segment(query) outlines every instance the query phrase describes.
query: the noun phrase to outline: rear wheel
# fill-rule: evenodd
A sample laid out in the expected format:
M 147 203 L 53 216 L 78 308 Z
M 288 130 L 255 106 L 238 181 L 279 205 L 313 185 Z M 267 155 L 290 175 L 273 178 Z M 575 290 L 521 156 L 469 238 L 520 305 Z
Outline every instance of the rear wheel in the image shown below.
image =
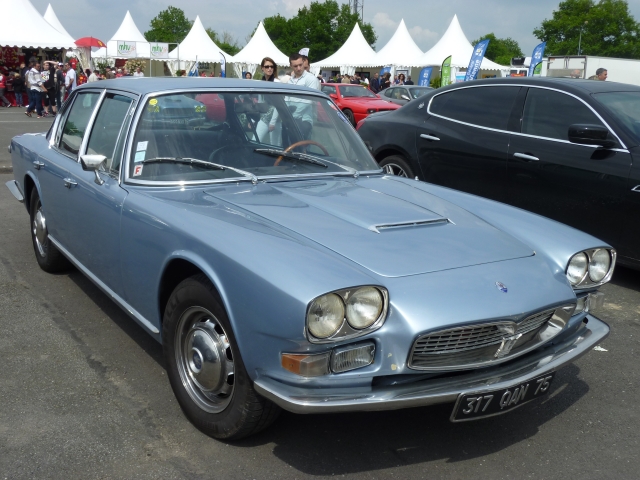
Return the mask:
M 164 354 L 171 386 L 184 413 L 195 426 L 206 434 L 219 439 L 238 439 L 256 433 L 270 425 L 277 418 L 280 408 L 257 394 L 246 371 L 229 321 L 218 293 L 205 275 L 196 275 L 180 283 L 173 292 L 168 302 L 163 321 Z
M 352 110 L 348 109 L 344 109 L 343 112 L 346 117 L 350 122 L 351 124 L 355 126 L 355 118 Z
M 392 155 L 382 160 L 379 164 L 384 170 L 386 174 L 409 178 L 415 178 L 414 173 L 409 164 L 402 156 L 396 155 Z
M 30 202 L 30 220 L 32 241 L 37 262 L 42 270 L 51 273 L 55 273 L 67 270 L 71 268 L 71 264 L 53 244 L 49 238 L 46 219 L 39 196 L 38 191 L 34 188 L 31 195 Z

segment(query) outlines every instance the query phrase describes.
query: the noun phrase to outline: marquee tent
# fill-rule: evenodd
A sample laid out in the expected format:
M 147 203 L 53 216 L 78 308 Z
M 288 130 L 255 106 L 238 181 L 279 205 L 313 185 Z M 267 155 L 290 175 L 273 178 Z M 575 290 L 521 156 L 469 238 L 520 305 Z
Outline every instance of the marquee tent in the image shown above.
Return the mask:
M 422 66 L 440 66 L 448 56 L 452 55 L 451 66 L 454 67 L 467 69 L 473 52 L 473 47 L 462 30 L 456 14 L 453 18 L 447 30 L 438 42 L 434 46 L 418 59 L 417 65 Z M 509 71 L 508 67 L 502 66 L 486 58 L 485 57 L 481 65 L 481 70 L 492 70 Z
M 339 67 L 341 74 L 354 75 L 356 68 L 380 66 L 376 57 L 376 53 L 367 42 L 362 33 L 358 23 L 356 23 L 352 32 L 347 40 L 338 51 L 329 57 L 321 61 L 311 64 L 312 69 L 315 69 L 314 73 L 318 73 L 321 68 Z
M 57 30 L 62 33 L 70 37 L 71 36 L 66 30 L 59 20 L 53 9 L 52 5 L 48 3 L 48 6 L 44 15 L 44 19 L 52 26 Z
M 0 46 L 34 48 L 55 48 L 62 49 L 75 48 L 74 39 L 65 31 L 60 31 L 53 27 L 35 8 L 29 0 L 13 0 L 2 3 L 3 15 L 2 29 L 0 27 Z
M 289 58 L 276 47 L 266 31 L 261 20 L 251 39 L 244 48 L 228 61 L 234 63 L 234 70 L 237 76 L 241 77 L 243 72 L 249 72 L 253 75 L 264 57 L 269 57 L 273 59 L 278 66 L 289 66 Z
M 407 28 L 403 19 L 402 19 L 395 33 L 387 43 L 376 55 L 377 65 L 387 66 L 389 65 L 397 67 L 415 67 L 422 66 L 419 60 L 423 55 L 422 50 L 416 45 Z
M 221 63 L 223 51 L 208 35 L 198 15 L 190 31 L 183 41 L 178 47 L 169 53 L 169 57 L 175 61 L 168 62 L 170 70 L 174 73 L 179 69 L 189 70 L 195 62 Z
M 150 58 L 150 47 L 149 43 L 137 27 L 129 11 L 127 11 L 122 23 L 117 31 L 107 43 L 107 47 L 98 49 L 93 55 L 93 57 L 124 58 Z M 121 48 L 118 47 L 118 42 L 122 42 L 121 43 Z M 126 45 L 122 45 L 123 41 Z

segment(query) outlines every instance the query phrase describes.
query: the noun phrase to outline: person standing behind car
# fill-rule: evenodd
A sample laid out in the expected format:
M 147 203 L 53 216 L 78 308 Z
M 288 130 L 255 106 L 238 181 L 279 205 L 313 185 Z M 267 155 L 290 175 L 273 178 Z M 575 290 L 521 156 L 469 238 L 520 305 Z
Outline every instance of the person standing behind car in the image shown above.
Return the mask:
M 381 91 L 386 89 L 390 87 L 391 85 L 391 81 L 390 79 L 391 75 L 388 71 L 387 73 L 385 73 L 381 81 Z
M 372 92 L 377 93 L 380 91 L 380 83 L 379 74 L 377 71 L 374 75 L 373 79 L 371 79 L 369 83 L 369 87 Z
M 58 111 L 61 109 L 62 103 L 62 99 L 64 98 L 65 88 L 64 86 L 65 82 L 65 76 L 63 70 L 63 64 L 58 62 L 56 70 L 56 104 Z
M 0 73 L 0 99 L 3 103 L 3 106 L 10 107 L 11 107 L 11 103 L 5 96 L 5 92 L 7 85 L 7 76 L 1 72 Z
M 24 80 L 19 73 L 14 73 L 13 86 L 16 102 L 16 107 L 22 107 L 23 105 L 24 84 Z
M 256 133 L 261 143 L 266 143 L 273 145 L 281 146 L 282 142 L 282 125 L 279 119 L 279 115 L 277 109 L 271 104 L 266 113 L 262 115 L 256 127 Z M 280 82 L 276 75 L 277 66 L 274 60 L 269 57 L 264 57 L 261 62 L 261 69 L 263 74 L 262 81 L 273 82 Z
M 27 82 L 29 86 L 29 104 L 25 113 L 27 116 L 32 117 L 31 112 L 36 111 L 38 118 L 42 118 L 43 114 L 42 100 L 43 84 L 40 72 L 40 63 L 35 59 L 30 62 L 30 69 L 27 76 Z
M 71 95 L 72 91 L 76 86 L 76 74 L 75 70 L 69 65 L 68 61 L 65 65 L 65 70 L 66 74 L 65 79 L 65 88 L 67 96 Z
M 43 84 L 47 92 L 43 92 L 45 107 L 48 107 L 48 112 L 54 115 L 57 113 L 56 96 L 56 75 L 55 62 L 51 61 L 44 61 L 44 70 L 42 74 Z

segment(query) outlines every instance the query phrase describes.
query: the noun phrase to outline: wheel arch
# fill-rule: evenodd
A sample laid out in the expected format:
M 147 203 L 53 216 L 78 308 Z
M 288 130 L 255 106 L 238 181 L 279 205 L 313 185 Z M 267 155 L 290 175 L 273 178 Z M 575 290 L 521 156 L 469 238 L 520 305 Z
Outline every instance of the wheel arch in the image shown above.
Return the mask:
M 23 185 L 24 191 L 24 203 L 26 208 L 29 213 L 32 206 L 30 204 L 31 200 L 31 196 L 34 189 L 38 191 L 42 203 L 42 195 L 40 195 L 40 191 L 39 186 L 37 179 L 32 176 L 31 172 L 28 172 L 25 176 Z
M 411 164 L 413 164 L 413 160 L 406 150 L 398 146 L 387 146 L 383 147 L 376 152 L 374 156 L 375 160 L 379 163 L 386 158 L 393 155 L 400 155 L 405 159 Z

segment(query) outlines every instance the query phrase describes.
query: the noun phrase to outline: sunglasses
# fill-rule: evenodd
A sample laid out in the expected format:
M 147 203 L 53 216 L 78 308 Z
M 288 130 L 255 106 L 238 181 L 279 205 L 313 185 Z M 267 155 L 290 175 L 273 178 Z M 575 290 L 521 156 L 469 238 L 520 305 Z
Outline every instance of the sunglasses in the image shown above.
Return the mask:
M 267 69 L 273 69 L 274 67 L 274 65 L 265 65 L 263 66 L 262 67 L 262 68 Z

